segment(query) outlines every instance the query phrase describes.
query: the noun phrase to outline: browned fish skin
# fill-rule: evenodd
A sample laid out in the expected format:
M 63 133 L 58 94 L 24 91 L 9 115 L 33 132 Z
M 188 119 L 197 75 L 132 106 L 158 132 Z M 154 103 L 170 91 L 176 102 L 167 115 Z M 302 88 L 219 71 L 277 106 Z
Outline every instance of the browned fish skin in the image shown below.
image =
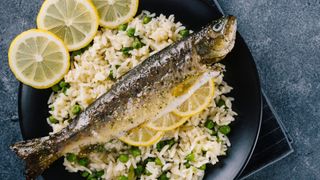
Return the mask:
M 11 148 L 16 154 L 26 161 L 26 173 L 27 179 L 32 179 L 41 174 L 48 166 L 67 152 L 71 152 L 75 148 L 80 145 L 86 145 L 93 143 L 105 142 L 132 128 L 136 127 L 147 120 L 148 118 L 156 116 L 172 99 L 170 95 L 170 90 L 178 84 L 191 76 L 198 75 L 203 72 L 210 70 L 210 64 L 214 63 L 222 59 L 230 52 L 234 45 L 236 30 L 236 18 L 232 16 L 227 16 L 213 22 L 198 32 L 166 48 L 160 52 L 150 57 L 125 75 L 105 94 L 98 99 L 82 113 L 73 120 L 71 124 L 61 131 L 48 137 L 15 143 Z

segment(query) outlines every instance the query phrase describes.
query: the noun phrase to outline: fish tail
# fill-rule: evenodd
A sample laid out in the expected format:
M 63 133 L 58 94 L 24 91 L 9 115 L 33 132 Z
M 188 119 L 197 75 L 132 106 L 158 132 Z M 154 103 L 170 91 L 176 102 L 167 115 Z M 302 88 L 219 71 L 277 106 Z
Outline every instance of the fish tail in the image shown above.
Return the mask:
M 58 154 L 59 150 L 57 148 L 53 148 L 52 141 L 50 141 L 48 137 L 45 137 L 41 138 L 31 140 L 23 141 L 22 141 L 10 146 L 11 151 L 12 150 L 21 158 L 26 161 L 26 168 L 25 172 L 27 180 L 31 180 L 34 179 L 44 171 L 49 165 L 60 157 Z

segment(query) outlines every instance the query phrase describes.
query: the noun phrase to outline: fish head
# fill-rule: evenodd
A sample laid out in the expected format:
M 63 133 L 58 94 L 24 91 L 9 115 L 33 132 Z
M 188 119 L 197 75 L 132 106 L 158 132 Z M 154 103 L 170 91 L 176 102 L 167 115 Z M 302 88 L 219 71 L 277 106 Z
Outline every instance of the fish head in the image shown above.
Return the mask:
M 237 27 L 237 22 L 236 17 L 232 16 L 226 16 L 216 20 L 215 20 L 205 28 L 203 29 L 203 33 L 201 33 L 201 37 L 196 37 L 196 49 L 197 53 L 201 58 L 204 63 L 208 64 L 212 64 L 217 62 L 224 58 L 229 52 L 233 49 L 235 42 Z

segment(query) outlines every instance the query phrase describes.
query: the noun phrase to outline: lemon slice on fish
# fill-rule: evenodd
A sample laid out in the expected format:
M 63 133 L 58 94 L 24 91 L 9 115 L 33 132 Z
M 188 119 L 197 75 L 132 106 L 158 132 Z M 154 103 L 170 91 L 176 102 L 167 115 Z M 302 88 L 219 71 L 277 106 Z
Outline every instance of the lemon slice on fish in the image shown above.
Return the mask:
M 161 131 L 167 131 L 172 130 L 182 125 L 189 119 L 188 117 L 184 117 L 178 116 L 173 113 L 169 113 L 167 114 L 166 114 L 157 119 L 149 121 L 149 122 L 145 124 L 145 126 L 154 130 Z
M 8 55 L 9 63 L 10 68 L 18 80 L 19 80 L 23 83 L 38 89 L 43 89 L 48 88 L 59 82 L 67 72 L 69 69 L 70 64 L 69 59 L 69 53 L 63 41 L 53 34 L 47 31 L 33 29 L 22 33 L 16 37 L 13 41 L 10 46 Z
M 129 22 L 135 15 L 138 9 L 139 1 L 140 0 L 92 0 L 93 3 L 96 7 L 99 13 L 100 21 L 100 25 L 101 25 L 108 28 L 115 28 L 120 25 Z
M 90 0 L 46 0 L 43 4 L 38 15 L 37 20 L 37 24 L 38 28 L 50 31 L 55 34 L 64 41 L 70 51 L 78 50 L 88 45 L 92 41 L 98 30 L 99 22 L 99 18 L 98 13 L 96 9 Z
M 156 131 L 149 128 L 143 125 L 140 126 L 131 130 L 125 135 L 121 137 L 119 137 L 120 140 L 130 145 L 135 146 L 150 146 L 156 143 L 162 138 L 164 133 L 160 131 Z
M 211 79 L 209 81 L 204 84 L 199 88 L 185 101 L 175 109 L 174 108 L 173 113 L 179 116 L 183 117 L 187 117 L 192 116 L 202 111 L 206 108 L 208 107 L 214 96 L 214 81 L 215 80 Z

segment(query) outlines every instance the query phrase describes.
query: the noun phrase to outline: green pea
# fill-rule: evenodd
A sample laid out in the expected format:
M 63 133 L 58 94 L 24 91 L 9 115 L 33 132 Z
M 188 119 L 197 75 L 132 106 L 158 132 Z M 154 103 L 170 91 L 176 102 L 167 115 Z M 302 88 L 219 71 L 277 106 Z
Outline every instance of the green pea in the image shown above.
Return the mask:
M 82 109 L 80 105 L 76 104 L 71 108 L 71 112 L 75 115 L 79 114 L 80 113 Z
M 62 88 L 57 84 L 51 87 L 52 91 L 57 92 Z
M 143 24 L 148 24 L 151 20 L 152 18 L 148 16 L 145 16 L 143 19 Z
M 138 49 L 142 47 L 142 43 L 138 40 L 135 40 L 132 45 L 134 49 Z
M 179 32 L 179 33 L 183 38 L 188 36 L 189 34 L 189 30 L 185 29 L 180 31 Z
M 129 158 L 130 157 L 126 154 L 121 154 L 118 158 L 120 162 L 124 163 L 128 162 Z
M 90 173 L 86 171 L 82 172 L 81 176 L 84 177 L 90 176 L 89 175 Z
M 137 176 L 141 176 L 144 172 L 145 168 L 141 165 L 137 165 L 137 166 L 134 171 Z
M 73 153 L 67 153 L 66 155 L 66 159 L 70 162 L 76 162 L 77 160 L 77 156 Z
M 128 177 L 123 175 L 121 176 L 120 177 L 119 175 L 118 180 L 128 180 Z
M 120 25 L 118 29 L 120 30 L 118 31 L 125 31 L 126 30 L 128 25 L 127 24 L 123 24 L 121 25 Z
M 231 130 L 230 126 L 226 125 L 219 127 L 219 131 L 223 134 L 225 135 L 229 134 Z
M 169 180 L 169 179 L 166 174 L 167 173 L 165 173 L 161 174 L 158 178 L 158 180 Z
M 204 125 L 205 127 L 211 130 L 212 129 L 213 129 L 215 124 L 214 123 L 211 119 L 207 119 L 207 120 Z
M 206 164 L 205 164 L 201 166 L 200 165 L 199 169 L 204 171 L 206 168 Z
M 139 148 L 135 147 L 134 147 L 130 149 L 131 154 L 135 157 L 139 156 L 140 154 L 141 156 L 141 150 Z
M 49 119 L 50 123 L 55 124 L 57 124 L 59 121 L 52 116 L 50 116 Z
M 219 100 L 216 105 L 219 107 L 225 106 L 225 101 L 223 99 L 219 99 Z
M 130 37 L 134 37 L 135 32 L 135 28 L 130 28 L 128 29 L 127 30 L 127 35 Z
M 89 164 L 89 159 L 86 157 L 81 157 L 83 158 L 79 158 L 77 162 L 79 165 L 87 167 Z
M 195 157 L 193 153 L 191 153 L 187 155 L 185 159 L 188 161 L 189 161 L 193 162 L 195 159 Z
M 163 165 L 160 159 L 158 158 L 155 159 L 155 164 L 161 166 Z

